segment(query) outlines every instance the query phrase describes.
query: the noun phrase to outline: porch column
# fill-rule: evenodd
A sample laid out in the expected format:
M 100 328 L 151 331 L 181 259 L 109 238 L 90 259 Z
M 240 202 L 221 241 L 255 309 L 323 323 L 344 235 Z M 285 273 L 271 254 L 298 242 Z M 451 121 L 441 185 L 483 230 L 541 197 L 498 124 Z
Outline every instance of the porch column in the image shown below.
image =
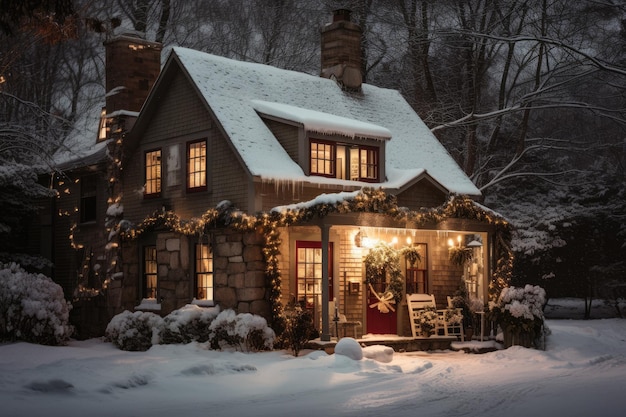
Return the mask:
M 329 249 L 329 233 L 331 226 L 327 224 L 320 224 L 321 234 L 322 260 L 322 292 L 321 290 L 322 298 L 322 329 L 320 337 L 321 341 L 330 341 L 329 308 Z

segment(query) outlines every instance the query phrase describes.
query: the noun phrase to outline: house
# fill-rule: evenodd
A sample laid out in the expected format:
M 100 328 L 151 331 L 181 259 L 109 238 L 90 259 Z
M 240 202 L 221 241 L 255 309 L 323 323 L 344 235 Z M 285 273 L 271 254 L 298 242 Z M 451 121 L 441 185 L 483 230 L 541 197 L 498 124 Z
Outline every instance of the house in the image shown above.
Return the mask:
M 74 276 L 81 294 L 97 300 L 103 319 L 124 309 L 153 311 L 163 315 L 186 304 L 213 305 L 261 315 L 271 322 L 285 305 L 295 302 L 312 312 L 323 341 L 329 339 L 335 313 L 358 325 L 356 335 L 369 333 L 411 335 L 401 293 L 433 293 L 440 306 L 463 284 L 474 296 L 487 300 L 489 286 L 502 271 L 500 253 L 507 250 L 496 237 L 506 221 L 470 199 L 480 197 L 480 192 L 398 92 L 362 83 L 360 73 L 360 28 L 350 21 L 349 12 L 340 9 L 322 30 L 322 76 L 314 76 L 253 63 L 241 62 L 184 48 L 173 48 L 157 78 L 154 68 L 161 46 L 126 34 L 107 41 L 107 66 L 107 103 L 100 136 L 91 154 L 64 165 L 74 191 L 58 198 L 49 229 L 71 229 L 71 246 L 61 244 L 62 233 L 55 233 L 56 261 L 66 276 Z M 381 241 L 395 251 L 402 279 L 390 294 L 389 276 L 367 276 L 364 260 Z M 471 260 L 457 264 L 450 261 L 450 251 L 472 254 Z M 81 317 L 88 321 L 97 313 L 84 309 Z M 404 256 L 408 247 L 419 257 Z

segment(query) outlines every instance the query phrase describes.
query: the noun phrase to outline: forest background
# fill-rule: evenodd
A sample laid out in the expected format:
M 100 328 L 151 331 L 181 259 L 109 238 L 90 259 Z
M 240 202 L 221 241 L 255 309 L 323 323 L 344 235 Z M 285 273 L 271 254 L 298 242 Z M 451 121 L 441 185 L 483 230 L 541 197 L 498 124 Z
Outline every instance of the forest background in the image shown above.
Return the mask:
M 369 0 L 335 1 L 287 0 L 32 0 L 0 0 L 0 255 L 0 260 L 19 260 L 22 264 L 35 263 L 23 253 L 23 232 L 36 206 L 32 199 L 51 193 L 47 186 L 37 183 L 37 174 L 54 170 L 53 155 L 61 149 L 73 149 L 77 140 L 96 136 L 97 123 L 104 100 L 104 40 L 127 29 L 142 32 L 147 39 L 164 43 L 164 59 L 172 46 L 182 46 L 240 60 L 256 62 L 317 75 L 320 70 L 320 28 L 330 21 L 332 9 L 348 8 L 364 33 L 362 44 L 364 81 L 368 83 L 399 90 L 483 193 L 485 204 L 508 218 L 516 227 L 512 246 L 516 256 L 513 284 L 533 283 L 545 287 L 550 297 L 582 297 L 590 303 L 592 298 L 617 299 L 626 295 L 626 2 L 622 0 Z

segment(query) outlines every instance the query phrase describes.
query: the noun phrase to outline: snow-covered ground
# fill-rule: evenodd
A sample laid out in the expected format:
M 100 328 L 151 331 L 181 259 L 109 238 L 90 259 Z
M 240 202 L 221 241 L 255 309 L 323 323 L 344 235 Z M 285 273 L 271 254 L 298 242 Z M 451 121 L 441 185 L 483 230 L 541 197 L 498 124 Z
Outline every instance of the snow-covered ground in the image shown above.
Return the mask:
M 305 351 L 297 358 L 283 351 L 250 354 L 210 351 L 200 344 L 154 346 L 145 353 L 121 351 L 101 340 L 73 341 L 63 348 L 17 343 L 0 345 L 0 415 L 5 416 L 259 416 L 466 416 L 594 416 L 623 415 L 626 411 L 626 319 L 611 318 L 596 320 L 547 320 L 551 331 L 545 351 L 516 347 L 484 354 L 470 354 L 449 351 L 433 352 L 394 353 L 390 363 L 380 347 L 371 349 L 374 359 L 354 360 L 342 355 L 328 355 L 321 351 Z

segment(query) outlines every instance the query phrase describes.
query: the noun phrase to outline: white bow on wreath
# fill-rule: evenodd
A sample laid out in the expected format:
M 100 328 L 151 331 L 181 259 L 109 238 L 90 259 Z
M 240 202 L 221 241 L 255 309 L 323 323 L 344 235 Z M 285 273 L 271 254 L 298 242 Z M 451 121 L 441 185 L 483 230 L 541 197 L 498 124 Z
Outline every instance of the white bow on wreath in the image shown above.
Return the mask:
M 375 295 L 378 300 L 379 301 L 369 305 L 371 309 L 372 308 L 377 307 L 381 313 L 389 313 L 389 311 L 395 312 L 394 307 L 390 304 L 395 304 L 394 294 L 390 290 L 380 295 L 374 289 L 370 283 L 369 285 L 370 291 Z

